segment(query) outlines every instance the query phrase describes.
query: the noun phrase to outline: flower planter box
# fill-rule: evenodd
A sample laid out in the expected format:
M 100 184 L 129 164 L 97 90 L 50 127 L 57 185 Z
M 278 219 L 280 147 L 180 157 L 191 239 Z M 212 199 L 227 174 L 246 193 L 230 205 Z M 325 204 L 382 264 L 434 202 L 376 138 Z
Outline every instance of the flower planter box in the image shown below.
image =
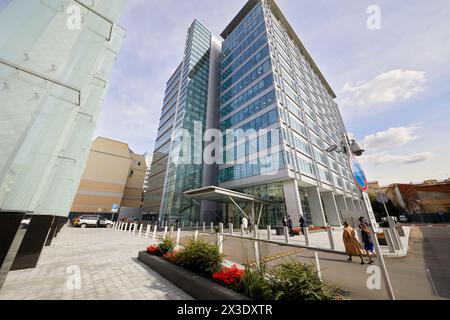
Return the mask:
M 192 297 L 197 300 L 251 300 L 246 297 L 236 292 L 224 287 L 219 284 L 194 273 L 181 267 L 166 261 L 161 258 L 151 255 L 144 251 L 139 252 L 138 259 Z

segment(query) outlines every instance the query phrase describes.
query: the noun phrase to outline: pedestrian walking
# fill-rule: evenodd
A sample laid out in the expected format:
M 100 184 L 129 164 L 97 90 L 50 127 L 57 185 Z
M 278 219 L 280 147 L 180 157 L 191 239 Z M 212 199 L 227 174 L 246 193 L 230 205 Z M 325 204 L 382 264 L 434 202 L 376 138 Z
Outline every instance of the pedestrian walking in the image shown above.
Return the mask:
M 373 264 L 374 262 L 372 258 L 372 255 L 374 255 L 374 244 L 373 240 L 372 233 L 367 223 L 362 216 L 359 219 L 360 222 L 359 227 L 361 231 L 364 248 L 366 252 L 369 259 L 369 264 Z
M 290 237 L 293 237 L 294 235 L 293 226 L 293 222 L 290 216 L 291 215 L 288 215 L 287 220 L 287 227 L 288 225 L 289 233 Z
M 306 222 L 306 221 L 303 216 L 304 215 L 300 215 L 300 221 L 299 219 L 300 226 L 300 230 L 304 237 L 305 233 L 305 228 L 307 227 Z
M 365 264 L 363 259 L 362 252 L 362 247 L 358 240 L 357 240 L 355 232 L 353 228 L 349 226 L 348 222 L 344 222 L 344 226 L 343 239 L 346 251 L 346 254 L 350 256 L 349 257 L 348 261 L 352 262 L 352 256 L 359 256 L 361 260 L 361 265 Z
M 282 221 L 283 229 L 283 235 L 285 232 L 287 226 L 288 228 L 288 221 L 286 216 L 284 216 Z

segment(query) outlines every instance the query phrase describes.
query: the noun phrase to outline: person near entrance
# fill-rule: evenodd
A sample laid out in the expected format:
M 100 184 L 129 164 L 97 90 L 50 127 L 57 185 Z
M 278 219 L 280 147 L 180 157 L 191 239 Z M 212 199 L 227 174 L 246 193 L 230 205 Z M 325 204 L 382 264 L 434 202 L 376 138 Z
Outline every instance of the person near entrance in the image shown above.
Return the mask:
M 246 234 L 248 234 L 248 219 L 244 216 L 242 219 L 242 226 Z
M 293 226 L 293 222 L 290 215 L 288 215 L 287 220 L 287 224 L 289 232 L 290 237 L 293 237 L 294 235 Z
M 283 235 L 284 235 L 286 228 L 287 226 L 288 228 L 288 220 L 286 216 L 285 215 L 282 221 L 283 229 Z
M 300 215 L 300 221 L 299 219 L 300 226 L 300 230 L 303 236 L 305 236 L 305 231 L 306 233 L 305 228 L 307 227 L 306 225 L 306 221 L 303 216 L 304 215 Z
M 352 256 L 355 255 L 360 257 L 361 261 L 361 265 L 365 264 L 362 254 L 363 250 L 361 245 L 357 239 L 356 236 L 354 229 L 346 222 L 344 222 L 344 226 L 343 239 L 346 251 L 346 253 L 349 257 L 348 261 L 352 262 Z

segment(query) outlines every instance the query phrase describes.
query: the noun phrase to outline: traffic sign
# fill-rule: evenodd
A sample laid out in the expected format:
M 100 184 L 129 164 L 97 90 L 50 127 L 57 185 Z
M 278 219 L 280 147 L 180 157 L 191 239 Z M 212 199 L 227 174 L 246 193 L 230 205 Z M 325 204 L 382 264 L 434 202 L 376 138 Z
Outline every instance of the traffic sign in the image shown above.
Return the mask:
M 112 213 L 118 213 L 119 211 L 119 205 L 117 204 L 113 204 L 112 207 Z
M 351 170 L 353 174 L 356 185 L 362 190 L 360 191 L 367 191 L 368 189 L 368 184 L 366 176 L 360 164 L 357 159 L 353 156 L 350 159 L 350 164 Z
M 387 204 L 389 201 L 390 200 L 388 196 L 385 194 L 379 193 L 381 194 L 377 194 L 376 197 L 377 202 L 379 202 L 381 204 Z

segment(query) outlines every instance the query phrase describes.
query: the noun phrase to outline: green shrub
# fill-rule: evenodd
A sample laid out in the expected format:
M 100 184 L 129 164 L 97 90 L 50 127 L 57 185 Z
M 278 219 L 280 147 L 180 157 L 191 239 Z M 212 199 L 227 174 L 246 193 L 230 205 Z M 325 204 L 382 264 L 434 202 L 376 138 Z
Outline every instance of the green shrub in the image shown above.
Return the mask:
M 272 289 L 274 293 L 275 300 L 330 300 L 335 299 L 335 296 L 331 293 L 329 289 L 324 286 L 317 274 L 313 266 L 304 264 L 297 262 L 287 262 L 275 267 L 271 273 L 272 279 Z
M 270 282 L 266 279 L 264 271 L 259 271 L 248 268 L 245 273 L 241 280 L 243 291 L 242 293 L 250 299 L 259 301 L 266 300 L 273 300 L 274 297 Z
M 211 277 L 213 273 L 217 272 L 221 270 L 221 266 L 223 262 L 223 255 L 219 252 L 219 248 L 204 241 L 200 240 L 195 240 L 191 239 L 185 247 L 183 251 L 182 250 L 178 256 L 178 264 L 187 269 L 193 272 L 201 275 L 207 277 Z
M 173 239 L 168 238 L 164 240 L 163 240 L 159 246 L 160 252 L 161 252 L 161 256 L 167 253 L 172 253 L 176 245 L 175 244 L 173 240 Z

